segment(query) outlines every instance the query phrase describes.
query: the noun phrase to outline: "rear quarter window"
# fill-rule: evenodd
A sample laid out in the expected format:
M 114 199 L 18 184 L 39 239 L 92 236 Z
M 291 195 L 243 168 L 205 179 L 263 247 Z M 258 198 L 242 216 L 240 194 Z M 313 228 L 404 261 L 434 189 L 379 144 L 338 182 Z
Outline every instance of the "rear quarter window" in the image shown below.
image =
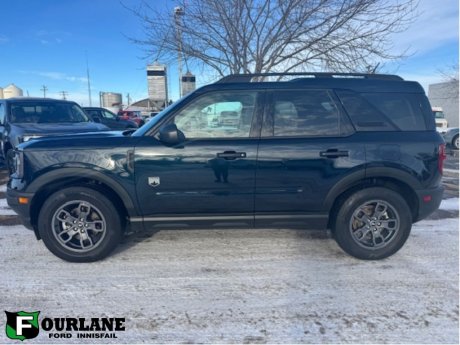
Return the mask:
M 416 131 L 425 130 L 431 128 L 429 121 L 426 115 L 426 101 L 424 96 L 420 94 L 398 93 L 358 93 L 346 90 L 338 90 L 336 92 L 355 127 L 359 131 Z
M 362 96 L 372 104 L 396 125 L 400 130 L 407 131 L 413 131 L 426 130 L 427 128 L 422 110 L 422 106 L 417 94 L 387 93 L 363 93 Z

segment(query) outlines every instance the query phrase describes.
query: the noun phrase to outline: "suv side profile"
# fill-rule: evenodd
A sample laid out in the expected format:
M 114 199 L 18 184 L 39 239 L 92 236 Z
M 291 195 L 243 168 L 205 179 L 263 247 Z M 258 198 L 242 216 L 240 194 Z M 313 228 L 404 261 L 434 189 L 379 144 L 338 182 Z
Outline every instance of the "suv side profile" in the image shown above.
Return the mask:
M 49 250 L 62 259 L 77 262 L 95 261 L 106 257 L 118 244 L 123 234 L 147 229 L 264 227 L 314 229 L 330 229 L 340 248 L 354 257 L 368 260 L 383 259 L 397 252 L 407 240 L 413 223 L 425 218 L 439 207 L 443 191 L 441 183 L 446 144 L 436 130 L 429 102 L 421 86 L 396 76 L 385 75 L 312 73 L 311 74 L 271 74 L 233 75 L 199 89 L 172 105 L 136 131 L 113 132 L 41 139 L 19 145 L 15 153 L 15 172 L 11 175 L 7 191 L 8 203 L 20 216 L 26 227 L 33 229 L 38 239 L 42 239 Z M 290 81 L 263 81 L 273 76 L 292 77 Z

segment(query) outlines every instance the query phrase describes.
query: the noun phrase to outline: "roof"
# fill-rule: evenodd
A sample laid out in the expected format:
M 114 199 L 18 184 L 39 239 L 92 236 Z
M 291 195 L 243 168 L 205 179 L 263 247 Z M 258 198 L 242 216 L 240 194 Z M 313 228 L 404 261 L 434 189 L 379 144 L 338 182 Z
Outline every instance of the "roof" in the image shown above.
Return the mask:
M 254 79 L 257 80 L 259 75 L 266 75 L 264 74 L 238 75 L 228 76 L 213 84 L 202 87 L 199 92 L 214 90 L 245 89 L 294 89 L 292 88 L 313 89 L 317 88 L 324 89 L 343 89 L 352 90 L 358 92 L 395 92 L 418 93 L 424 93 L 424 90 L 420 84 L 416 82 L 403 80 L 400 76 L 389 75 L 345 74 L 317 73 L 289 74 L 283 74 L 269 73 L 268 76 L 281 76 L 279 75 L 298 76 L 295 78 L 287 81 L 250 81 Z

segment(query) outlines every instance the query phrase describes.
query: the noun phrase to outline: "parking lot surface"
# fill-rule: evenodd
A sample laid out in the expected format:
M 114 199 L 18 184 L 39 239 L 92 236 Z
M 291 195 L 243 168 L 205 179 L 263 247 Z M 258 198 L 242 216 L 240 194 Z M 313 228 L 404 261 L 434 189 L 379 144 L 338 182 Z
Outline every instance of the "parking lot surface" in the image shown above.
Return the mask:
M 5 215 L 8 207 L 4 204 L 0 228 L 0 306 L 7 311 L 40 311 L 42 317 L 126 317 L 126 331 L 117 333 L 117 339 L 85 339 L 85 343 L 172 343 L 336 343 L 340 342 L 375 343 L 458 343 L 459 288 L 458 177 L 458 158 L 449 157 L 450 186 L 440 210 L 429 219 L 415 224 L 408 242 L 396 255 L 381 261 L 361 261 L 345 255 L 327 232 L 284 230 L 200 230 L 166 231 L 141 234 L 127 238 L 114 254 L 104 261 L 88 264 L 76 264 L 64 262 L 50 254 L 41 242 L 36 241 L 33 233 L 18 224 L 15 215 Z M 81 343 L 81 339 L 49 339 L 47 332 L 40 332 L 39 336 L 27 343 Z M 0 343 L 12 343 L 4 333 L 0 331 Z

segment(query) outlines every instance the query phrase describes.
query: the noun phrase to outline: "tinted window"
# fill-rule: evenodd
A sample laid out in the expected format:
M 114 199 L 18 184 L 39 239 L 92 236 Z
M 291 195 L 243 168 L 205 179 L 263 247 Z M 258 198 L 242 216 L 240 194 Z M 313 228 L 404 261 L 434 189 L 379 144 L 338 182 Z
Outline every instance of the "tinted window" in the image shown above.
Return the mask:
M 337 90 L 336 93 L 340 99 L 345 109 L 352 121 L 356 129 L 362 131 L 391 131 L 397 128 L 388 120 L 384 114 L 360 95 L 354 92 L 350 91 Z
M 327 91 L 321 90 L 304 90 L 294 91 L 278 91 L 273 93 L 273 108 L 272 112 L 273 118 L 273 136 L 328 136 L 339 135 L 339 113 L 335 104 Z
M 15 103 L 11 105 L 11 123 L 67 123 L 86 122 L 90 120 L 80 107 L 72 103 L 43 103 L 36 104 L 29 102 L 22 103 Z
M 421 105 L 416 96 L 412 94 L 390 93 L 364 93 L 363 96 L 365 98 L 373 105 L 383 113 L 401 130 L 410 131 L 425 130 L 426 128 L 425 119 L 421 110 Z
M 216 92 L 205 95 L 193 101 L 178 113 L 174 118 L 174 122 L 181 131 L 185 134 L 186 138 L 218 138 L 241 137 L 249 137 L 256 99 L 257 92 L 243 91 L 229 91 L 227 92 Z
M 103 117 L 106 117 L 104 118 L 114 120 L 116 119 L 116 115 L 111 112 L 104 110 L 103 112 L 102 110 Z

